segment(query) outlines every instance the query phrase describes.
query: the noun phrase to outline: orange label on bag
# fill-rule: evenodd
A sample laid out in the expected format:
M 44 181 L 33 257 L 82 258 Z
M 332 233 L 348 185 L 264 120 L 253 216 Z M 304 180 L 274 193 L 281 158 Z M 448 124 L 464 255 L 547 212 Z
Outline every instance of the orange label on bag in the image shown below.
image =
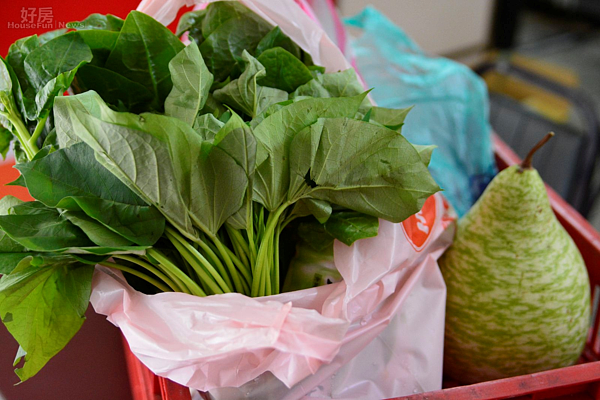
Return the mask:
M 420 251 L 427 242 L 433 229 L 436 218 L 436 201 L 434 196 L 430 196 L 426 201 L 421 211 L 413 215 L 402 222 L 403 231 L 408 240 L 415 249 L 416 251 Z

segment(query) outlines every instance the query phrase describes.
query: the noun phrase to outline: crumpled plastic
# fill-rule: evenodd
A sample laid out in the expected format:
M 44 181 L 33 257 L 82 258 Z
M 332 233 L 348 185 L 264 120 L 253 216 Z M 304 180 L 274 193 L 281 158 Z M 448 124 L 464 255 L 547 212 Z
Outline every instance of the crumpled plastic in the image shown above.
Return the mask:
M 442 57 L 437 57 L 424 53 L 402 30 L 374 8 L 368 6 L 359 14 L 345 20 L 346 25 L 360 30 L 358 37 L 351 41 L 350 49 L 362 77 L 373 90 L 370 94 L 380 107 L 401 108 L 415 106 L 407 117 L 402 133 L 412 144 L 433 144 L 438 146 L 431 159 L 430 170 L 433 176 L 442 187 L 445 195 L 460 216 L 468 211 L 494 176 L 496 171 L 488 114 L 489 102 L 485 83 L 465 65 Z
M 119 273 L 98 267 L 93 278 L 91 302 L 96 312 L 107 316 L 108 320 L 120 328 L 134 354 L 153 372 L 186 386 L 211 393 L 216 399 L 263 398 L 298 399 L 304 396 L 338 398 L 379 398 L 437 389 L 441 388 L 445 298 L 445 284 L 435 261 L 452 241 L 453 229 L 447 229 L 455 219 L 444 197 L 437 193 L 428 200 L 421 211 L 398 225 L 381 220 L 378 237 L 359 240 L 351 247 L 336 241 L 334 245 L 334 263 L 344 280 L 329 285 L 266 297 L 251 298 L 235 293 L 211 296 L 202 298 L 180 293 L 143 294 L 130 287 Z
M 329 285 L 254 299 L 237 293 L 200 297 L 177 293 L 143 294 L 130 287 L 119 272 L 98 267 L 94 275 L 91 302 L 95 310 L 121 329 L 133 353 L 154 373 L 196 390 L 208 391 L 213 399 L 267 399 L 334 398 L 357 399 L 391 397 L 441 389 L 445 301 L 446 288 L 436 261 L 452 240 L 455 215 L 443 195 L 437 194 L 428 199 L 420 212 L 399 224 L 381 221 L 378 236 L 357 241 L 350 247 L 335 241 L 333 262 L 344 280 Z M 245 4 L 280 28 L 306 51 L 310 52 L 315 62 L 332 71 L 347 68 L 348 62 L 315 21 L 311 19 L 294 2 L 274 0 L 244 0 Z M 162 23 L 168 23 L 170 16 L 186 0 L 144 1 L 139 8 L 147 12 L 160 12 Z

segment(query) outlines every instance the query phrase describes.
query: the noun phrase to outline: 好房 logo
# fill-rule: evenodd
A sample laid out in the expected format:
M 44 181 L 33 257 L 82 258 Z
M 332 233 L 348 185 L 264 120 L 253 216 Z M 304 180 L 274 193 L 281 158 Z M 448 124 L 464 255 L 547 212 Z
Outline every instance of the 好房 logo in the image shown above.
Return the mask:
M 52 7 L 22 7 L 20 11 L 20 18 L 19 22 L 15 21 L 9 21 L 7 27 L 10 29 L 56 29 L 65 28 L 66 24 L 65 22 L 59 22 L 54 20 L 53 9 Z

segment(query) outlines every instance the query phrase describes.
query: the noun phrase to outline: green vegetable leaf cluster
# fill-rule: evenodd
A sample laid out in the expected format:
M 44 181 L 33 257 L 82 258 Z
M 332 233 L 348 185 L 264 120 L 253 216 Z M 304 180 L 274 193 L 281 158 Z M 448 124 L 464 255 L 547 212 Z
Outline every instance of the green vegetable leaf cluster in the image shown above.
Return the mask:
M 64 30 L 18 40 L 0 63 L 0 154 L 13 143 L 21 176 L 14 184 L 25 186 L 36 201 L 25 202 L 9 197 L 0 200 L 0 306 L 0 317 L 19 343 L 24 364 L 17 372 L 22 381 L 34 375 L 79 330 L 90 294 L 93 265 L 121 270 L 134 287 L 147 293 L 174 291 L 200 296 L 237 292 L 252 296 L 279 294 L 287 265 L 281 265 L 280 236 L 288 231 L 316 253 L 330 257 L 334 238 L 348 246 L 360 239 L 376 236 L 380 217 L 396 223 L 419 211 L 426 199 L 439 189 L 427 169 L 433 147 L 412 145 L 400 134 L 407 111 L 373 107 L 353 70 L 326 73 L 290 38 L 237 2 L 218 2 L 182 16 L 176 35 L 188 34 L 192 41 L 186 47 L 174 34 L 148 16 L 134 11 L 123 21 L 115 16 L 94 14 Z

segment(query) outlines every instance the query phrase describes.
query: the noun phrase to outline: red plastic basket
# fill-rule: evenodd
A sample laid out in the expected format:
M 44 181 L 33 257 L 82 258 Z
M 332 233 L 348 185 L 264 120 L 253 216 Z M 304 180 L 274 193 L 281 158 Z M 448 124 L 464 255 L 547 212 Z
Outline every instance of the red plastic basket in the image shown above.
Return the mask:
M 463 386 L 449 387 L 455 385 L 451 382 L 445 382 L 446 389 L 403 397 L 410 400 L 455 400 L 538 399 L 600 399 L 600 314 L 598 310 L 600 301 L 600 234 L 576 211 L 548 186 L 548 192 L 551 204 L 558 219 L 572 237 L 582 254 L 587 266 L 592 288 L 593 324 L 588 337 L 585 350 L 579 361 L 579 365 L 527 375 Z M 188 389 L 167 379 L 155 376 L 133 355 L 125 344 L 126 357 L 134 400 L 191 400 L 191 395 Z M 498 168 L 503 169 L 520 161 L 517 155 L 504 143 L 498 138 L 494 136 L 494 143 Z

